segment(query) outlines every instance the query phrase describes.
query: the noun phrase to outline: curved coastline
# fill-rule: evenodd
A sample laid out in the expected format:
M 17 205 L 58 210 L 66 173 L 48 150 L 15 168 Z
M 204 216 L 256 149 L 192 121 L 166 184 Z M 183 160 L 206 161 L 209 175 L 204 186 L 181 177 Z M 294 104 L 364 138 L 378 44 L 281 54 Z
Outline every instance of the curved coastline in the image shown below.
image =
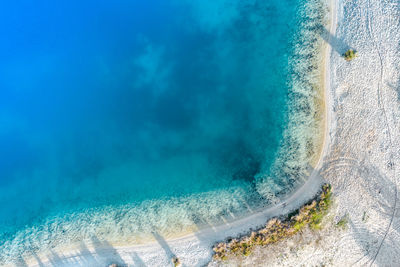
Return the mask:
M 210 226 L 192 233 L 182 236 L 165 240 L 162 237 L 155 234 L 156 241 L 140 245 L 126 246 L 122 246 L 118 244 L 101 243 L 86 247 L 85 250 L 73 248 L 69 249 L 64 248 L 60 251 L 52 251 L 49 255 L 36 255 L 31 259 L 25 261 L 28 266 L 46 266 L 47 264 L 61 266 L 68 266 L 81 263 L 87 266 L 95 266 L 100 263 L 105 264 L 122 260 L 128 264 L 148 263 L 151 266 L 161 266 L 170 264 L 169 258 L 171 253 L 178 256 L 182 263 L 191 262 L 190 266 L 205 265 L 211 258 L 212 253 L 211 247 L 215 242 L 225 239 L 230 236 L 236 236 L 240 234 L 248 232 L 250 228 L 256 228 L 263 224 L 271 217 L 287 214 L 292 210 L 296 209 L 310 199 L 317 193 L 324 181 L 319 175 L 319 171 L 322 166 L 323 159 L 327 154 L 330 143 L 328 128 L 331 120 L 329 91 L 329 56 L 332 48 L 327 44 L 323 44 L 323 56 L 322 85 L 323 91 L 325 116 L 324 123 L 324 133 L 318 159 L 314 168 L 309 167 L 310 175 L 306 182 L 287 196 L 281 199 L 280 203 L 268 207 L 260 211 L 255 212 L 244 218 L 239 219 L 216 226 Z M 334 32 L 336 24 L 336 6 L 334 0 L 330 0 L 329 6 L 330 10 L 330 20 L 329 24 L 330 32 Z M 160 248 L 165 251 L 166 256 L 159 255 Z M 186 248 L 195 248 L 190 251 Z
M 390 0 L 385 2 L 366 0 L 337 0 L 337 22 L 331 27 L 336 27 L 334 34 L 327 40 L 332 48 L 329 59 L 330 73 L 329 106 L 331 118 L 329 129 L 330 143 L 323 161 L 321 176 L 333 186 L 334 204 L 326 218 L 323 229 L 319 231 L 306 230 L 302 234 L 266 248 L 259 247 L 249 256 L 237 260 L 243 266 L 398 266 L 400 262 L 399 248 L 400 240 L 399 232 L 400 218 L 398 212 L 400 186 L 398 176 L 400 137 L 399 109 L 400 97 L 399 41 L 400 37 L 400 11 L 398 1 Z M 343 58 L 343 54 L 350 49 L 355 49 L 359 55 L 349 63 Z
M 272 54 L 264 53 L 262 48 L 272 52 L 268 47 L 273 44 L 278 50 L 283 47 L 286 52 L 275 58 L 279 64 L 279 72 L 285 74 L 276 78 L 267 66 L 261 72 L 273 76 L 257 87 L 260 91 L 259 100 L 249 102 L 252 111 L 260 115 L 251 116 L 252 125 L 260 131 L 259 138 L 249 136 L 233 129 L 221 138 L 222 143 L 229 142 L 233 134 L 248 140 L 259 140 L 263 143 L 277 144 L 277 150 L 263 150 L 261 146 L 254 146 L 260 153 L 260 166 L 251 167 L 258 175 L 253 179 L 253 175 L 231 180 L 225 175 L 215 175 L 206 168 L 202 169 L 208 178 L 207 182 L 199 183 L 198 191 L 190 192 L 185 190 L 192 188 L 185 183 L 191 179 L 173 180 L 164 179 L 159 187 L 172 195 L 165 197 L 150 194 L 148 198 L 140 198 L 144 202 L 136 201 L 135 192 L 139 192 L 142 184 L 139 180 L 136 188 L 130 183 L 131 188 L 122 180 L 123 175 L 106 172 L 98 186 L 84 180 L 82 185 L 74 186 L 68 183 L 63 189 L 65 193 L 72 192 L 77 202 L 69 201 L 60 194 L 51 198 L 52 202 L 43 202 L 43 212 L 31 217 L 31 221 L 25 220 L 31 213 L 22 211 L 31 207 L 37 210 L 35 203 L 18 209 L 18 205 L 25 197 L 29 198 L 30 194 L 20 194 L 20 198 L 10 202 L 16 205 L 10 206 L 27 215 L 13 223 L 13 212 L 3 211 L 5 220 L 10 227 L 2 234 L 2 243 L 0 247 L 0 264 L 14 260 L 17 256 L 30 257 L 31 253 L 46 253 L 49 249 L 66 247 L 83 242 L 90 244 L 94 239 L 105 240 L 113 244 L 138 244 L 154 239 L 150 233 L 156 229 L 166 239 L 175 237 L 179 234 L 191 232 L 205 226 L 218 224 L 226 220 L 236 220 L 262 207 L 266 207 L 294 189 L 307 178 L 308 141 L 313 139 L 316 125 L 313 120 L 313 115 L 317 109 L 313 104 L 315 99 L 321 102 L 320 94 L 314 88 L 319 88 L 319 63 L 322 53 L 320 49 L 320 41 L 314 42 L 318 36 L 314 30 L 326 16 L 326 12 L 321 12 L 320 0 L 307 1 L 303 0 L 296 0 L 290 8 L 277 4 L 277 10 L 283 7 L 292 13 L 291 19 L 283 16 L 287 11 L 273 12 L 279 14 L 279 18 L 265 13 L 266 9 L 255 6 L 250 8 L 238 7 L 243 18 L 248 13 L 261 19 L 262 25 L 290 23 L 284 38 L 284 44 L 274 45 L 281 39 L 280 32 L 275 30 L 275 34 L 263 34 L 263 28 L 252 26 L 249 36 L 254 36 L 264 57 L 257 57 L 259 49 L 246 51 L 244 55 L 251 58 L 255 56 L 263 62 L 268 62 Z M 278 115 L 274 110 L 265 114 L 256 110 L 270 110 L 268 92 L 263 98 L 266 89 L 275 91 L 273 103 L 279 100 L 285 103 Z M 268 120 L 272 116 L 274 121 L 282 125 L 277 142 L 272 136 L 276 131 L 259 119 L 264 117 Z M 236 167 L 230 168 L 223 163 L 211 161 L 214 166 L 236 174 Z M 246 154 L 239 154 L 232 158 L 248 166 Z M 158 183 L 146 182 L 143 186 L 157 193 Z M 45 191 L 58 192 L 50 188 L 32 180 L 32 184 Z M 234 111 L 228 120 L 235 124 L 241 120 Z M 280 163 L 275 166 L 276 175 L 269 172 L 275 158 Z M 253 76 L 261 77 L 256 70 L 243 79 L 248 80 Z M 243 151 L 241 145 L 232 147 L 232 153 Z M 185 172 L 185 164 L 170 168 Z M 116 179 L 112 179 L 115 186 L 110 186 L 108 179 L 115 175 Z M 219 152 L 212 143 L 208 148 Z M 251 130 L 250 125 L 244 128 L 244 133 Z M 239 0 L 240 5 L 246 6 L 246 1 Z M 99 194 L 104 201 L 94 199 Z M 239 95 L 248 95 L 239 89 Z M 131 168 L 123 169 L 127 174 L 135 172 L 127 172 Z M 36 202 L 40 204 L 42 198 L 38 197 Z M 52 203 L 57 203 L 58 208 L 53 208 Z M 115 196 L 111 199 L 106 199 L 110 194 Z M 261 39 L 257 36 L 271 36 Z M 228 94 L 236 95 L 230 89 Z M 322 116 L 323 112 L 319 112 L 318 119 Z M 212 187 L 221 183 L 222 187 Z M 316 147 L 312 146 L 310 150 L 315 151 Z M 7 192 L 14 192 L 11 187 Z M 287 132 L 282 139 L 283 131 Z M 284 151 L 277 154 L 278 149 Z M 207 186 L 201 190 L 201 185 Z M 98 153 L 104 155 L 109 153 Z

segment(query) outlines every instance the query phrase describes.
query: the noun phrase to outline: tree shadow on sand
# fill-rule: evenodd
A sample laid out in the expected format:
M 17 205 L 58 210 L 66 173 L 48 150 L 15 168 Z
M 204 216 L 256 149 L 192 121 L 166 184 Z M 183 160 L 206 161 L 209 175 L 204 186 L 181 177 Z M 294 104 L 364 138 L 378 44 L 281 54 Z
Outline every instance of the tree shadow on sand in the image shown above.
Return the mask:
M 128 265 L 114 247 L 106 240 L 99 240 L 96 236 L 92 236 L 90 245 L 94 250 L 90 250 L 85 242 L 81 242 L 78 247 L 78 252 L 68 256 L 50 249 L 48 254 L 46 255 L 47 261 L 42 260 L 35 252 L 29 252 L 30 256 L 34 262 L 34 266 L 45 267 L 51 266 L 58 267 L 74 266 L 79 267 L 95 267 L 102 266 L 106 267 L 115 264 L 119 267 L 124 267 Z M 137 253 L 134 252 L 130 255 L 132 259 L 135 267 L 146 267 L 145 263 L 142 260 Z M 15 262 L 16 266 L 28 266 L 26 262 L 22 258 Z
M 113 264 L 117 264 L 118 267 L 127 266 L 126 264 L 120 255 L 117 251 L 108 241 L 104 240 L 99 240 L 96 236 L 92 236 L 92 240 L 96 255 L 98 255 L 101 260 L 101 262 L 105 262 L 109 265 Z M 104 255 L 107 255 L 107 253 L 110 254 L 111 252 L 112 256 L 105 257 Z
M 164 251 L 168 259 L 171 260 L 171 265 L 172 263 L 172 259 L 174 258 L 178 258 L 174 252 L 172 250 L 165 239 L 159 234 L 156 232 L 152 232 L 152 234 L 158 243 Z M 184 267 L 186 266 L 182 263 L 181 262 L 180 266 Z
M 147 267 L 147 266 L 139 256 L 136 252 L 132 252 L 134 253 L 131 253 L 131 257 L 133 261 L 135 267 Z
M 323 26 L 320 26 L 317 31 L 322 38 L 331 46 L 334 51 L 336 51 L 341 57 L 347 50 L 351 49 L 354 49 L 343 41 L 332 34 Z
M 164 251 L 169 259 L 170 258 L 176 257 L 175 253 L 171 250 L 170 246 L 168 245 L 166 241 L 161 235 L 156 232 L 152 232 L 152 234 L 158 243 Z
M 33 252 L 31 253 L 33 258 L 34 258 L 37 263 L 37 266 L 42 267 L 44 267 L 45 266 L 43 262 L 41 260 L 37 255 L 35 252 Z
M 23 267 L 27 267 L 28 265 L 25 260 L 24 260 L 22 256 L 19 256 L 17 260 L 16 261 L 16 265 L 19 266 Z M 41 267 L 40 264 L 39 266 Z

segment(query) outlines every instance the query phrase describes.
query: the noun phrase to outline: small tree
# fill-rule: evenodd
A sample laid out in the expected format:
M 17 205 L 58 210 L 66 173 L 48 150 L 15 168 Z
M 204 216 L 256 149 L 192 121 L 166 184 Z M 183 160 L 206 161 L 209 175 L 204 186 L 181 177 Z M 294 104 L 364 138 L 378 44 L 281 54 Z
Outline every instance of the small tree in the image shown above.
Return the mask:
M 344 53 L 343 56 L 346 61 L 350 61 L 354 59 L 357 55 L 357 52 L 355 50 L 351 49 L 350 49 Z
M 174 255 L 171 259 L 171 260 L 174 265 L 174 267 L 177 267 L 181 265 L 180 260 L 175 256 Z

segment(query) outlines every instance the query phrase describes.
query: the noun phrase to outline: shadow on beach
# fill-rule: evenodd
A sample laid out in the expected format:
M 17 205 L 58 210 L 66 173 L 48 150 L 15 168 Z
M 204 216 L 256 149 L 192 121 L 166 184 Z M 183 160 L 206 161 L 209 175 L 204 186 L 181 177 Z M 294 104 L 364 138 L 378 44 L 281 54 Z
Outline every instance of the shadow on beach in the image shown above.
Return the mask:
M 317 31 L 324 40 L 326 42 L 331 46 L 334 51 L 336 51 L 341 57 L 347 50 L 351 49 L 354 49 L 343 41 L 338 38 L 330 33 L 324 26 L 318 28 L 320 29 Z
M 32 257 L 34 266 L 45 267 L 49 266 L 60 267 L 74 266 L 79 267 L 96 267 L 101 266 L 108 267 L 115 263 L 117 267 L 127 267 L 128 265 L 114 247 L 107 241 L 103 240 L 99 240 L 96 236 L 92 236 L 90 246 L 94 249 L 90 250 L 85 242 L 80 242 L 78 249 L 79 251 L 71 256 L 67 256 L 61 253 L 58 253 L 50 249 L 48 254 L 46 256 L 47 260 L 41 259 L 35 252 L 31 252 L 30 255 Z M 132 252 L 130 256 L 134 264 L 128 266 L 141 267 L 146 267 L 146 265 L 136 252 Z M 21 256 L 15 263 L 15 266 L 22 267 L 29 266 Z
M 134 253 L 131 253 L 131 257 L 134 263 L 134 266 L 137 267 L 147 267 L 147 266 L 143 261 L 138 255 L 136 252 L 132 252 Z
M 171 258 L 176 257 L 175 253 L 173 253 L 170 247 L 167 243 L 165 239 L 159 234 L 156 232 L 152 232 L 152 234 L 158 243 L 164 251 L 166 253 L 167 257 L 171 259 Z
M 101 262 L 107 262 L 108 265 L 115 264 L 117 264 L 117 266 L 126 266 L 126 264 L 117 251 L 108 241 L 104 240 L 100 240 L 95 236 L 93 236 L 92 239 L 93 247 L 94 245 L 95 254 L 99 256 Z M 107 254 L 106 253 L 112 253 L 113 257 L 104 257 L 102 256 Z
M 124 259 L 117 250 L 107 240 L 102 240 L 96 236 L 92 236 L 90 242 L 81 242 L 78 247 L 78 252 L 69 256 L 50 250 L 47 256 L 47 260 L 41 259 L 35 254 L 31 252 L 31 256 L 35 259 L 35 266 L 43 267 L 48 266 L 60 267 L 67 266 L 83 266 L 87 267 L 102 266 L 107 267 L 114 263 L 119 267 L 131 266 L 140 267 L 146 267 L 146 265 L 136 252 L 133 251 L 128 254 L 129 259 Z M 217 242 L 233 238 L 240 236 L 227 236 L 222 233 L 218 233 L 215 229 L 216 226 L 225 225 L 229 225 L 243 216 L 243 214 L 229 209 L 220 215 L 218 222 L 211 222 L 199 216 L 195 216 L 191 219 L 198 229 L 194 234 L 200 242 L 210 243 L 213 239 Z M 177 257 L 173 247 L 170 247 L 167 240 L 157 231 L 153 231 L 152 235 L 159 245 L 161 255 L 163 250 L 167 258 L 170 259 Z M 261 195 L 254 193 L 253 197 L 240 199 L 240 203 L 246 208 L 244 212 L 248 215 L 260 211 L 259 201 L 250 202 L 255 197 L 261 201 L 266 201 Z M 307 180 L 307 177 L 298 177 L 302 182 L 287 196 L 289 196 L 302 187 Z M 308 166 L 307 175 L 320 175 L 310 166 Z M 248 232 L 263 227 L 269 218 L 266 217 L 262 224 L 253 228 L 248 229 Z M 278 203 L 272 203 L 269 205 L 281 204 L 286 213 L 287 209 L 285 200 L 282 200 Z M 21 258 L 17 266 L 28 266 L 26 262 Z M 181 266 L 185 266 L 182 262 Z

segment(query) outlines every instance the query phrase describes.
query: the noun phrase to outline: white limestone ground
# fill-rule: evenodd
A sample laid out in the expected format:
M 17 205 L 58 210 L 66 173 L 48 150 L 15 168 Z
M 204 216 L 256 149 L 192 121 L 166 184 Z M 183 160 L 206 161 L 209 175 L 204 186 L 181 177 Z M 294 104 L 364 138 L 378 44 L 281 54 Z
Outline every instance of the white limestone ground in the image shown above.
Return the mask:
M 337 4 L 337 21 L 335 34 L 328 39 L 331 47 L 330 60 L 328 98 L 332 100 L 328 112 L 333 115 L 329 127 L 329 136 L 331 140 L 320 173 L 323 178 L 333 185 L 335 204 L 327 219 L 323 230 L 315 232 L 308 230 L 290 239 L 267 248 L 258 248 L 251 256 L 232 259 L 223 265 L 231 266 L 400 266 L 400 211 L 399 207 L 400 163 L 400 2 L 396 0 L 379 1 L 369 0 L 340 0 Z M 358 58 L 347 63 L 340 55 L 350 48 L 358 50 Z M 341 229 L 335 225 L 345 215 L 348 221 L 346 229 Z M 213 262 L 212 266 L 221 265 Z
M 250 228 L 262 225 L 269 217 L 287 213 L 290 209 L 297 208 L 315 193 L 322 182 L 322 178 L 333 185 L 335 205 L 331 212 L 332 219 L 328 221 L 324 229 L 317 232 L 307 230 L 303 233 L 276 245 L 265 248 L 258 248 L 251 256 L 226 263 L 231 266 L 315 266 L 323 265 L 340 266 L 400 266 L 400 217 L 398 195 L 400 172 L 400 3 L 396 0 L 375 1 L 371 0 L 340 0 L 337 4 L 337 23 L 333 21 L 332 36 L 328 37 L 330 54 L 328 62 L 327 81 L 328 136 L 324 148 L 324 156 L 307 182 L 288 199 L 284 200 L 287 206 L 280 204 L 240 220 L 204 230 L 184 237 L 172 240 L 165 240 L 155 234 L 158 241 L 147 245 L 126 247 L 114 247 L 104 242 L 94 247 L 83 243 L 79 249 L 64 251 L 52 251 L 47 255 L 35 256 L 31 259 L 21 260 L 21 266 L 105 266 L 111 263 L 123 263 L 129 266 L 173 266 L 169 259 L 175 254 L 181 261 L 183 266 L 204 266 L 212 257 L 211 247 L 217 241 L 245 232 Z M 346 62 L 341 56 L 349 47 L 357 50 L 359 56 L 351 62 Z M 347 229 L 343 230 L 334 226 L 345 214 L 348 219 Z M 211 266 L 222 265 L 212 261 Z

